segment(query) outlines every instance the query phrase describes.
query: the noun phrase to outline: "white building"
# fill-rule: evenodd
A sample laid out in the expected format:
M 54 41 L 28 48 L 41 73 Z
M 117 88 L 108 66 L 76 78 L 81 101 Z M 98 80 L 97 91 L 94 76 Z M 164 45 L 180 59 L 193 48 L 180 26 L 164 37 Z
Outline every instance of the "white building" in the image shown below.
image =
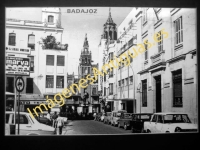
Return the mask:
M 28 111 L 25 109 L 29 108 L 31 109 L 40 103 L 46 101 L 46 95 L 49 95 L 49 98 L 53 98 L 54 95 L 63 90 L 63 88 L 67 87 L 67 63 L 68 53 L 67 51 L 68 45 L 62 45 L 62 35 L 64 30 L 61 26 L 61 12 L 60 8 L 42 8 L 42 21 L 36 21 L 22 20 L 6 18 L 6 38 L 5 36 L 6 47 L 15 48 L 15 47 L 22 48 L 31 48 L 31 53 L 28 57 L 30 58 L 30 76 L 23 76 L 25 83 L 25 87 L 21 95 L 21 111 Z M 14 75 L 6 75 L 6 91 L 14 93 Z M 12 56 L 19 57 L 15 53 L 6 53 L 7 56 Z M 6 104 L 12 104 L 14 107 L 14 102 L 12 98 L 11 101 L 7 100 Z M 50 44 L 46 44 L 51 41 L 55 41 Z

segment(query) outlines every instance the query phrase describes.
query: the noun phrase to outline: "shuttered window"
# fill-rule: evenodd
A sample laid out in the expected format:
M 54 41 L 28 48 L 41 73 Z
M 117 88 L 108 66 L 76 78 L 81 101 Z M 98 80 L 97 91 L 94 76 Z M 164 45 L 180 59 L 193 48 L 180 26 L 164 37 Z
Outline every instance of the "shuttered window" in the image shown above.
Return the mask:
M 54 66 L 54 55 L 47 55 L 46 58 L 46 65 L 50 66 Z

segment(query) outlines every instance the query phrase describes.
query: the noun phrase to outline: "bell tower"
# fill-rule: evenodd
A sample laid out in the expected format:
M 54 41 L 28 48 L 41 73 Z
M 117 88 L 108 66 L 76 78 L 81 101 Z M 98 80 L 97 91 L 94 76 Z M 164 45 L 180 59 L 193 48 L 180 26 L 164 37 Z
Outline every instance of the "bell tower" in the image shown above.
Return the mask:
M 101 39 L 105 39 L 110 40 L 112 41 L 117 40 L 117 32 L 116 25 L 113 20 L 111 16 L 111 10 L 109 7 L 109 15 L 107 20 L 105 24 L 104 23 L 104 28 L 103 33 L 101 37 Z

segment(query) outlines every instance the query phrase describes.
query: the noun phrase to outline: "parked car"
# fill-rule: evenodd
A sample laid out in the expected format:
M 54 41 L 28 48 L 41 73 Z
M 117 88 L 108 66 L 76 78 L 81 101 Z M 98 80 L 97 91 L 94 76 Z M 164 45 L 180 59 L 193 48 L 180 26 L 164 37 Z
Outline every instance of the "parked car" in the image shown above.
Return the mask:
M 154 113 L 150 121 L 146 122 L 144 122 L 144 130 L 149 133 L 166 133 L 183 132 L 197 132 L 197 124 L 192 124 L 187 114 L 185 113 L 179 113 L 173 112 L 171 113 Z
M 52 127 L 38 122 L 36 119 L 31 117 L 29 113 L 25 112 L 20 112 L 20 123 L 19 127 L 20 131 L 20 135 L 54 135 L 55 133 L 55 128 Z M 17 136 L 18 130 L 18 113 L 16 113 L 16 124 L 14 127 L 14 112 L 8 111 L 6 111 L 6 124 L 12 125 L 14 128 L 10 129 L 13 131 L 10 131 L 12 135 L 13 134 L 15 133 Z
M 122 113 L 120 117 L 117 121 L 118 125 L 119 128 L 123 126 L 124 129 L 126 130 L 130 128 L 130 122 L 132 119 L 132 113 Z
M 117 126 L 118 124 L 117 120 L 120 119 L 121 114 L 123 113 L 127 113 L 127 111 L 125 110 L 114 110 L 116 111 L 112 111 L 111 116 L 111 120 L 110 121 L 112 126 Z
M 106 124 L 110 124 L 111 114 L 111 112 L 107 112 L 105 113 L 104 122 Z
M 151 117 L 153 113 L 135 113 L 137 114 L 133 114 L 132 119 L 130 122 L 130 126 L 132 133 L 139 132 L 139 133 L 143 133 L 144 131 L 144 122 L 146 121 L 150 121 Z
M 100 121 L 103 122 L 104 122 L 105 114 L 106 113 L 102 113 L 101 118 L 100 116 Z

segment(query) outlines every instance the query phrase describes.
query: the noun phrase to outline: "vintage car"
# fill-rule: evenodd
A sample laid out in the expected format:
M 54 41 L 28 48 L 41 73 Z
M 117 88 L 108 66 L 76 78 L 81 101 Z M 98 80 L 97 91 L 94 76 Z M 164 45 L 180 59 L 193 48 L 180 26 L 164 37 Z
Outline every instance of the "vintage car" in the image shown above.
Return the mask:
M 111 112 L 107 112 L 105 113 L 104 122 L 106 124 L 110 124 L 111 114 Z
M 44 124 L 39 123 L 36 119 L 31 117 L 29 113 L 25 112 L 20 112 L 20 123 L 19 128 L 20 130 L 19 134 L 22 135 L 54 135 L 55 133 L 55 128 L 49 126 Z M 9 124 L 11 128 L 11 135 L 13 134 L 17 135 L 18 133 L 18 113 L 16 113 L 16 125 L 14 125 L 14 112 L 8 111 L 6 111 L 6 124 Z
M 146 121 L 150 121 L 152 114 L 153 113 L 135 113 L 134 115 L 133 113 L 132 120 L 130 122 L 130 126 L 132 133 L 138 132 L 139 133 L 143 133 L 144 131 L 144 122 Z
M 118 126 L 119 128 L 122 127 L 126 130 L 130 128 L 130 122 L 132 119 L 132 114 L 130 113 L 122 113 L 120 117 L 117 121 L 118 122 Z
M 182 113 L 171 112 L 167 113 L 154 113 L 150 121 L 144 122 L 144 131 L 146 131 L 148 133 L 167 133 L 184 132 L 197 132 L 197 125 L 192 123 L 191 122 L 187 114 L 186 113 Z
M 120 119 L 121 114 L 123 113 L 127 113 L 127 111 L 125 110 L 114 110 L 116 111 L 112 111 L 111 116 L 111 121 L 110 121 L 112 126 L 117 126 L 118 124 L 117 120 Z

